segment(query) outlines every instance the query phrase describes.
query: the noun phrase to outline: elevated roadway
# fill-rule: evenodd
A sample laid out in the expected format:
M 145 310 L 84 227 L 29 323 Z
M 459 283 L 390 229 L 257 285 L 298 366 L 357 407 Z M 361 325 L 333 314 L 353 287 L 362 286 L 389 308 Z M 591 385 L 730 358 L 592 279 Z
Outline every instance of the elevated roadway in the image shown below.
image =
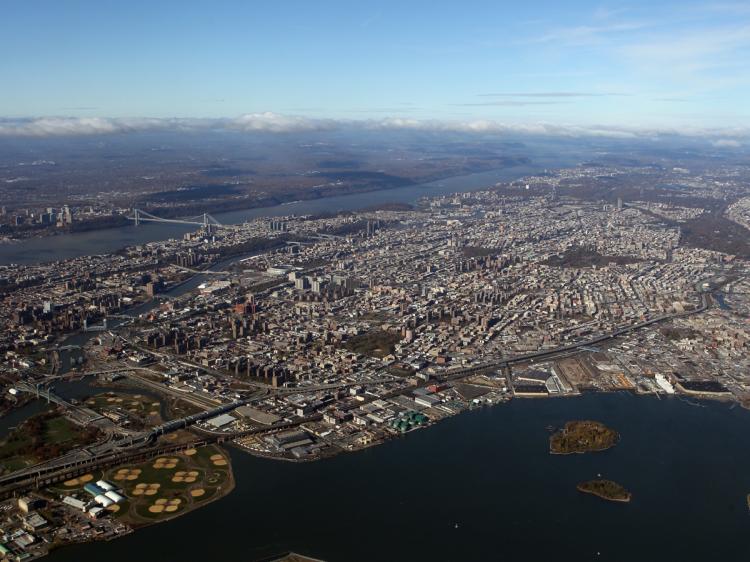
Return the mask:
M 156 444 L 159 436 L 187 427 L 263 398 L 272 392 L 299 392 L 332 389 L 368 383 L 358 382 L 293 388 L 275 388 L 259 384 L 256 392 L 249 397 L 229 403 L 217 406 L 205 411 L 160 425 L 147 432 L 118 439 L 111 438 L 95 446 L 74 451 L 56 459 L 0 477 L 0 497 L 4 497 L 36 487 L 45 485 L 101 467 L 144 459 L 213 442 L 220 442 L 248 435 L 262 433 L 292 427 L 322 418 L 321 413 L 272 426 L 253 428 L 245 431 L 211 434 L 201 441 L 165 446 Z M 482 371 L 507 367 L 511 364 L 545 359 L 582 350 L 654 324 L 703 312 L 711 306 L 710 293 L 701 293 L 701 307 L 686 312 L 660 316 L 618 329 L 610 333 L 572 344 L 480 364 L 448 372 L 441 376 L 441 380 L 456 380 Z M 369 383 L 374 384 L 393 380 L 389 378 Z M 159 390 L 164 392 L 164 385 L 159 385 Z

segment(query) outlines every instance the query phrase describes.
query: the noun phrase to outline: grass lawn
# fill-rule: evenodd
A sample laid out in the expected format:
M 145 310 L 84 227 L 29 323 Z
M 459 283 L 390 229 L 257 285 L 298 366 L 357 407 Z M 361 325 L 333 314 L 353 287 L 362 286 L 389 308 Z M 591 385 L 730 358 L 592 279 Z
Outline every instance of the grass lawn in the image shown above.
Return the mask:
M 377 357 L 383 357 L 394 352 L 395 344 L 401 340 L 401 335 L 380 330 L 371 330 L 370 332 L 360 335 L 351 338 L 345 342 L 344 347 L 349 350 L 359 354 Z
M 104 478 L 122 489 L 121 493 L 129 499 L 122 504 L 116 516 L 136 526 L 148 524 L 175 516 L 193 509 L 227 493 L 231 486 L 231 469 L 227 453 L 217 446 L 208 446 L 200 449 L 166 455 L 138 464 L 130 464 L 112 468 L 105 471 Z
M 47 443 L 60 444 L 72 441 L 80 435 L 79 427 L 69 420 L 61 416 L 61 417 L 52 418 L 46 421 L 44 429 L 44 438 Z
M 76 447 L 86 445 L 96 440 L 98 431 L 87 428 L 81 427 L 53 410 L 41 413 L 31 417 L 9 434 L 0 444 L 0 465 L 6 470 L 11 471 L 58 456 Z

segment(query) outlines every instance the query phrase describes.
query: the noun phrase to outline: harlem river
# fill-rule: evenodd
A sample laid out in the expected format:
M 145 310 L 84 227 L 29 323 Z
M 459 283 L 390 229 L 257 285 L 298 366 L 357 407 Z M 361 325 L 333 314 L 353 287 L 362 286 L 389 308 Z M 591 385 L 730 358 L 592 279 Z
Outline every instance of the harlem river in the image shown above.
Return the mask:
M 558 561 L 747 560 L 750 553 L 750 516 L 745 499 L 750 490 L 750 411 L 720 403 L 698 403 L 677 398 L 661 399 L 623 394 L 586 394 L 578 398 L 524 399 L 463 414 L 371 449 L 310 463 L 291 463 L 258 458 L 229 447 L 237 486 L 230 495 L 172 521 L 145 528 L 118 540 L 65 547 L 49 556 L 51 561 L 163 562 L 203 560 L 254 561 L 290 550 L 329 562 L 392 561 L 554 560 Z M 257 217 L 354 209 L 391 202 L 413 203 L 422 197 L 481 188 L 522 176 L 532 170 L 511 168 L 404 188 L 322 199 L 216 215 L 222 223 L 237 223 Z M 148 224 L 26 241 L 0 246 L 0 263 L 32 263 L 114 251 L 124 246 L 180 236 L 194 227 L 184 225 Z M 548 453 L 549 429 L 575 419 L 596 419 L 621 432 L 621 443 L 606 452 L 558 457 Z M 629 504 L 611 503 L 576 491 L 576 484 L 599 476 L 619 482 L 634 494 Z M 3 427 L 15 425 L 43 407 L 36 401 L 3 419 Z M 198 277 L 178 290 L 188 290 Z M 75 393 L 91 392 L 75 385 Z
M 588 394 L 578 398 L 518 399 L 502 405 L 472 411 L 368 450 L 310 463 L 292 463 L 263 459 L 230 449 L 238 487 L 226 497 L 176 520 L 148 527 L 116 541 L 70 546 L 49 556 L 55 562 L 89 560 L 123 561 L 230 560 L 250 561 L 290 550 L 331 562 L 340 561 L 600 560 L 605 561 L 660 560 L 748 560 L 750 520 L 745 498 L 750 489 L 750 412 L 728 404 L 688 402 L 679 398 L 660 399 L 622 394 Z M 571 419 L 598 419 L 621 433 L 621 442 L 607 452 L 562 456 L 548 454 L 549 426 L 559 427 Z M 576 491 L 576 483 L 599 476 L 620 482 L 634 494 L 629 504 L 611 503 Z

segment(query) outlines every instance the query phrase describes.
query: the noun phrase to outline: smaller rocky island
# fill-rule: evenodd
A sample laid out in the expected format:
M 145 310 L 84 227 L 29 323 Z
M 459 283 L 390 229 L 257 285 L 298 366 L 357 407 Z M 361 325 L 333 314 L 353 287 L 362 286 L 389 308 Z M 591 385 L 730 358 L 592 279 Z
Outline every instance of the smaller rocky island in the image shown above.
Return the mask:
M 626 503 L 631 501 L 632 494 L 619 484 L 609 480 L 599 479 L 583 482 L 578 484 L 577 489 L 581 492 L 595 495 L 605 500 Z
M 572 421 L 567 423 L 563 429 L 554 433 L 550 438 L 550 454 L 564 454 L 581 453 L 606 450 L 614 446 L 619 440 L 619 434 L 615 431 L 596 421 Z

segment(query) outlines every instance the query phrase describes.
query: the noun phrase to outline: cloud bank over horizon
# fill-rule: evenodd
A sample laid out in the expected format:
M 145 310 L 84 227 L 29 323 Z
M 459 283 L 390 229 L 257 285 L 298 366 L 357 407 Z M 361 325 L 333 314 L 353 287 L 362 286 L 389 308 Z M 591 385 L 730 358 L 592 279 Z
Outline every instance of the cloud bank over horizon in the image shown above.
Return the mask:
M 417 132 L 516 135 L 581 138 L 586 137 L 598 137 L 616 139 L 650 139 L 668 136 L 705 138 L 718 148 L 738 148 L 750 141 L 750 128 L 646 127 L 615 125 L 581 125 L 538 122 L 520 123 L 507 123 L 490 119 L 450 120 L 391 117 L 376 119 L 345 119 L 317 118 L 268 112 L 244 114 L 233 118 L 134 118 L 70 117 L 0 118 L 0 137 L 55 137 L 123 134 L 154 131 L 177 132 L 223 131 L 232 132 L 282 134 L 321 132 L 343 130 L 382 131 L 412 131 Z
M 430 3 L 383 0 L 377 4 L 331 0 L 327 2 L 213 2 L 175 11 L 170 2 L 101 2 L 78 0 L 79 9 L 71 10 L 67 2 L 13 2 L 12 17 L 0 18 L 0 50 L 14 55 L 0 58 L 0 74 L 7 86 L 0 89 L 0 134 L 34 136 L 120 132 L 149 129 L 225 129 L 262 132 L 317 131 L 344 127 L 385 128 L 380 117 L 396 128 L 406 128 L 401 117 L 418 119 L 410 128 L 522 134 L 530 129 L 544 134 L 642 136 L 661 131 L 693 135 L 725 128 L 750 130 L 750 2 L 746 0 L 632 0 L 610 3 L 594 0 L 563 2 L 442 2 L 436 10 Z M 130 116 L 183 117 L 179 119 L 126 119 Z M 348 118 L 374 121 L 353 123 Z

